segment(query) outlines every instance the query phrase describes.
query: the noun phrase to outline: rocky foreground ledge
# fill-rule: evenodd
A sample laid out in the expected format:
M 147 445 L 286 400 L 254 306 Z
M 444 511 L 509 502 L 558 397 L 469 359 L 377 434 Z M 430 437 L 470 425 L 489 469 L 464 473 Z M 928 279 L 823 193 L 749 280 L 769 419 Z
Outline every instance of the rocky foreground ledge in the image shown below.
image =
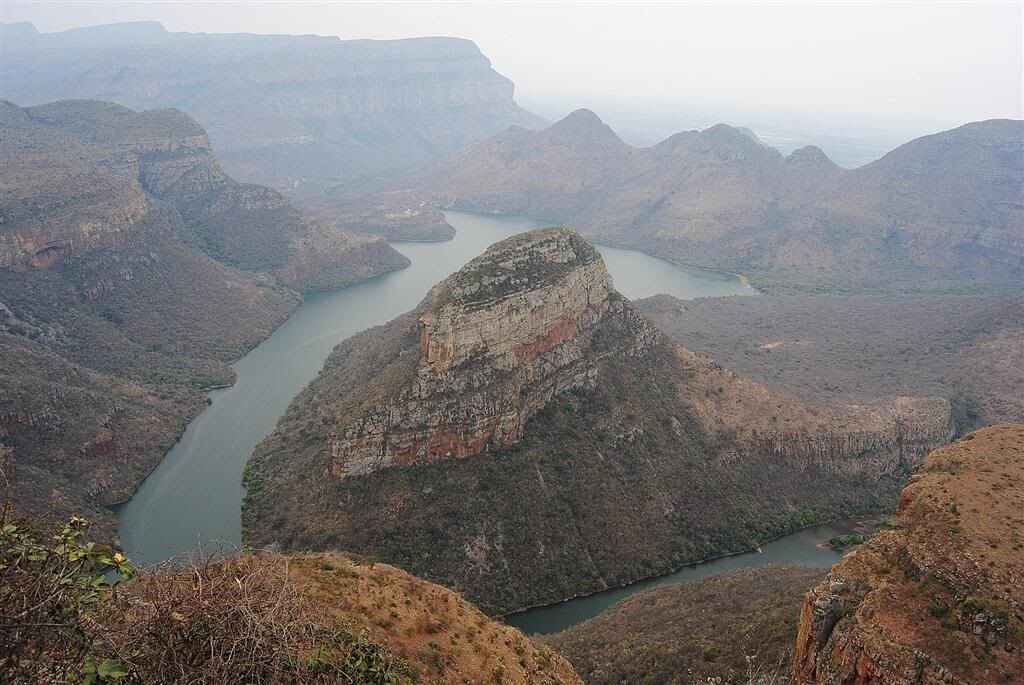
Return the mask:
M 880 534 L 834 567 L 828 578 L 808 594 L 802 611 L 795 657 L 795 682 L 862 684 L 875 683 L 1020 683 L 1024 673 L 1024 425 L 1005 424 L 983 429 L 929 455 L 901 494 L 896 529 Z

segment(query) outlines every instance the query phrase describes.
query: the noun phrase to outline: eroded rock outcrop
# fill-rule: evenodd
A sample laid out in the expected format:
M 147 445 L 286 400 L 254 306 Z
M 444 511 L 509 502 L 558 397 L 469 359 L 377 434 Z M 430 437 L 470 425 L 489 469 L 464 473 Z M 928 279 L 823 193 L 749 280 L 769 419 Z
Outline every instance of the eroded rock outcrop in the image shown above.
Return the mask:
M 333 433 L 329 439 L 333 477 L 365 473 L 394 464 L 424 463 L 447 457 L 467 457 L 488 449 L 511 445 L 521 439 L 527 420 L 558 394 L 595 383 L 597 360 L 586 355 L 595 326 L 607 315 L 623 315 L 621 298 L 613 297 L 611 280 L 597 251 L 572 231 L 552 230 L 523 235 L 483 254 L 431 293 L 432 304 L 419 317 L 419 357 L 413 379 L 355 422 Z
M 828 683 L 834 685 L 972 683 L 976 684 L 1017 682 L 1024 671 L 1024 519 L 1024 425 L 1006 424 L 978 430 L 953 445 L 931 452 L 901 494 L 895 530 L 880 533 L 833 568 L 828 578 L 807 595 L 802 612 L 795 654 L 795 678 L 798 683 Z

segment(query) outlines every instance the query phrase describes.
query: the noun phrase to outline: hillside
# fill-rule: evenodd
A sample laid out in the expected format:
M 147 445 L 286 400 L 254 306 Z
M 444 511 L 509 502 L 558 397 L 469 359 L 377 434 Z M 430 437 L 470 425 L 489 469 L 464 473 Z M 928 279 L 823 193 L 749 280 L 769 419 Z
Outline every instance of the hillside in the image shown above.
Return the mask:
M 662 295 L 635 302 L 638 308 L 682 346 L 707 354 L 739 373 L 795 395 L 811 404 L 869 402 L 902 395 L 939 395 L 951 401 L 959 433 L 994 423 L 1024 420 L 1024 297 L 1017 295 L 961 296 L 956 295 L 814 296 L 786 295 L 752 298 L 720 298 L 685 301 Z
M 618 685 L 622 683 L 704 683 L 718 677 L 725 683 L 755 682 L 787 683 L 791 666 L 793 639 L 806 589 L 821 581 L 824 571 L 783 565 L 737 571 L 657 588 L 631 597 L 594 618 L 564 632 L 539 638 L 568 658 L 587 685 Z
M 815 292 L 968 291 L 1015 288 L 1024 276 L 1024 122 L 1003 120 L 977 122 L 909 142 L 869 165 L 848 171 L 836 166 L 817 147 L 802 148 L 785 157 L 743 130 L 720 124 L 704 130 L 678 133 L 650 148 L 633 148 L 623 142 L 591 112 L 581 109 L 541 132 L 513 128 L 432 165 L 387 182 L 375 199 L 391 218 L 381 235 L 403 233 L 403 210 L 422 212 L 423 206 L 529 215 L 578 226 L 584 235 L 597 241 L 634 248 L 689 264 L 748 274 L 762 288 Z M 369 200 L 337 198 L 335 213 L 358 224 Z
M 488 59 L 468 40 L 442 37 L 395 40 L 340 40 L 336 37 L 239 34 L 197 34 L 170 32 L 154 21 L 82 28 L 58 33 L 38 33 L 30 24 L 4 25 L 0 69 L 0 96 L 28 105 L 60 99 L 100 98 L 138 109 L 177 107 L 194 117 L 209 134 L 218 155 L 233 176 L 289 192 L 317 194 L 324 189 L 425 163 L 499 132 L 513 124 L 538 127 L 545 123 L 513 102 L 514 84 L 493 70 Z
M 5 572 L 0 597 L 6 610 L 0 621 L 6 639 L 0 642 L 0 667 L 6 683 L 32 685 L 41 682 L 209 683 L 260 683 L 384 685 L 494 683 L 577 685 L 580 681 L 569 664 L 548 647 L 536 645 L 514 629 L 495 623 L 457 594 L 391 567 L 339 554 L 315 555 L 235 554 L 224 559 L 193 562 L 182 568 L 137 569 L 108 547 L 86 542 L 82 519 L 74 519 L 51 539 L 3 510 L 0 534 L 0 566 Z M 113 566 L 124 581 L 112 589 L 103 583 L 103 566 Z
M 27 513 L 56 517 L 71 511 L 90 513 L 104 531 L 112 531 L 113 519 L 104 506 L 126 499 L 205 404 L 200 389 L 233 381 L 229 364 L 270 334 L 298 305 L 301 297 L 267 272 L 296 287 L 335 286 L 406 264 L 384 241 L 359 237 L 348 243 L 340 231 L 328 242 L 315 237 L 331 233 L 306 222 L 278 193 L 266 188 L 238 184 L 222 172 L 201 127 L 174 109 L 139 113 L 110 103 L 73 101 L 25 109 L 0 101 L 0 142 L 5 160 L 0 186 L 0 439 L 10 452 L 2 467 L 17 505 Z
M 273 434 L 257 449 L 246 471 L 245 542 L 288 549 L 345 549 L 374 556 L 461 591 L 488 612 L 503 613 L 617 585 L 726 552 L 742 550 L 801 525 L 860 512 L 889 510 L 911 465 L 952 435 L 948 402 L 937 398 L 898 398 L 886 403 L 809 407 L 726 370 L 712 360 L 674 345 L 616 291 L 597 251 L 570 229 L 543 229 L 501 241 L 434 289 L 416 311 L 353 337 L 334 349 L 319 377 L 295 399 Z
M 1003 424 L 971 433 L 953 445 L 931 452 L 901 494 L 895 530 L 881 533 L 832 568 L 828 578 L 808 593 L 802 610 L 795 654 L 795 680 L 799 683 L 1016 683 L 1024 669 L 1024 538 L 1024 424 Z

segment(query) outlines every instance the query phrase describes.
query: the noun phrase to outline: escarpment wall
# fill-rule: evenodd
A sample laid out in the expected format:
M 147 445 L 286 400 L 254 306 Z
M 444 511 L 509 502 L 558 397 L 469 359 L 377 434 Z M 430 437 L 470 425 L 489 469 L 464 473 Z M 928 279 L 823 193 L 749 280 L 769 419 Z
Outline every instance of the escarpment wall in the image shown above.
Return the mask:
M 950 405 L 943 398 L 900 398 L 881 410 L 873 410 L 866 426 L 847 431 L 835 430 L 813 431 L 800 429 L 774 432 L 756 432 L 743 442 L 743 450 L 754 454 L 780 457 L 804 467 L 813 467 L 844 474 L 860 473 L 874 477 L 906 472 L 920 463 L 931 450 L 949 442 L 956 435 Z M 908 402 L 913 404 L 908 412 Z
M 596 251 L 571 232 L 551 231 L 530 235 L 529 243 L 497 256 L 487 253 L 433 291 L 434 305 L 419 316 L 419 355 L 414 380 L 350 424 L 333 430 L 329 438 L 331 473 L 335 478 L 366 473 L 389 466 L 465 457 L 520 440 L 527 420 L 558 394 L 595 383 L 597 358 L 590 353 L 592 332 L 606 317 L 626 315 L 621 297 L 613 293 L 610 277 Z

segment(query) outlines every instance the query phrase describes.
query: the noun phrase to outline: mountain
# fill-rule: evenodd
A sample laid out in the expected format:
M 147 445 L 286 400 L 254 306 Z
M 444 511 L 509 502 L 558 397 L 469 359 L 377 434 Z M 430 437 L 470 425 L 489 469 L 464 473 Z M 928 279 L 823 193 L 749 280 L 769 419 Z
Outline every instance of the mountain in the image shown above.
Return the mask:
M 718 575 L 659 587 L 630 597 L 592 619 L 563 632 L 537 638 L 567 657 L 588 685 L 618 685 L 622 683 L 701 683 L 714 682 L 782 685 L 789 682 L 793 644 L 803 600 L 808 588 L 823 580 L 824 570 L 789 566 L 768 566 L 727 572 Z
M 1024 424 L 1003 424 L 971 433 L 955 444 L 932 452 L 918 469 L 900 497 L 896 529 L 879 534 L 832 568 L 829 577 L 809 592 L 803 606 L 796 645 L 794 673 L 796 683 L 1017 683 L 1024 670 L 1024 585 L 1021 578 L 1024 561 L 1021 512 L 1024 501 Z
M 24 513 L 59 517 L 68 511 L 90 512 L 104 530 L 113 527 L 112 515 L 102 507 L 127 498 L 205 404 L 200 389 L 233 381 L 229 364 L 270 334 L 299 304 L 300 295 L 280 282 L 301 288 L 335 286 L 407 263 L 384 242 L 307 223 L 275 190 L 237 183 L 222 172 L 201 127 L 177 110 L 137 112 L 107 102 L 70 101 L 23 109 L 0 101 L 0 139 L 5 163 L 0 190 L 0 439 L 6 453 L 2 466 L 13 500 Z
M 743 550 L 799 526 L 844 515 L 891 507 L 909 467 L 951 436 L 949 403 L 939 398 L 898 398 L 887 403 L 810 408 L 789 396 L 777 394 L 671 342 L 615 290 L 598 252 L 571 229 L 543 229 L 502 240 L 434 289 L 414 312 L 350 338 L 333 351 L 320 375 L 294 401 L 273 434 L 257 448 L 246 470 L 243 521 L 247 544 L 292 549 L 345 549 L 374 556 L 463 592 L 487 612 L 503 613 L 603 589 L 727 552 Z
M 38 104 L 58 99 L 99 98 L 139 109 L 178 107 L 193 117 L 208 131 L 214 148 L 228 171 L 242 180 L 266 184 L 281 190 L 312 193 L 357 179 L 412 167 L 447 154 L 515 124 L 539 128 L 545 122 L 514 104 L 512 82 L 497 73 L 472 41 L 453 38 L 423 38 L 384 41 L 340 40 L 336 37 L 235 34 L 196 34 L 168 32 L 154 21 L 74 29 L 60 33 L 40 34 L 29 24 L 3 24 L 0 54 L 0 96 L 26 104 Z
M 165 202 L 178 212 L 204 251 L 221 261 L 241 269 L 271 273 L 293 288 L 309 290 L 342 286 L 408 264 L 407 260 L 378 239 L 307 221 L 281 194 L 262 186 L 238 183 L 223 172 L 200 125 L 178 110 L 136 112 L 120 105 L 93 101 L 64 101 L 23 110 L 5 102 L 2 116 L 5 150 L 10 157 L 11 174 L 5 188 L 4 215 L 8 228 L 0 237 L 0 265 L 17 268 L 48 266 L 91 246 L 114 244 L 144 212 L 142 193 Z M 71 212 L 62 207 L 71 191 L 85 204 Z
M 799 397 L 809 404 L 876 402 L 885 398 L 905 395 L 945 397 L 952 405 L 958 434 L 999 422 L 1024 422 L 1024 294 L 976 295 L 917 294 L 913 295 L 840 296 L 781 295 L 751 298 L 704 298 L 685 302 L 664 294 L 635 302 L 636 306 L 681 345 L 708 355 L 740 374 Z
M 705 130 L 679 133 L 650 148 L 628 147 L 591 112 L 580 109 L 542 132 L 513 128 L 435 164 L 386 182 L 375 199 L 387 202 L 392 222 L 380 234 L 402 233 L 402 209 L 421 210 L 423 206 L 530 215 L 575 225 L 587 236 L 601 242 L 632 247 L 689 264 L 746 273 L 761 287 L 821 291 L 954 290 L 1018 287 L 1024 275 L 1024 122 L 1004 120 L 978 122 L 912 141 L 864 167 L 845 171 L 814 147 L 802 148 L 785 157 L 743 130 L 720 124 Z M 367 203 L 340 197 L 334 199 L 335 215 L 345 218 L 349 202 Z

